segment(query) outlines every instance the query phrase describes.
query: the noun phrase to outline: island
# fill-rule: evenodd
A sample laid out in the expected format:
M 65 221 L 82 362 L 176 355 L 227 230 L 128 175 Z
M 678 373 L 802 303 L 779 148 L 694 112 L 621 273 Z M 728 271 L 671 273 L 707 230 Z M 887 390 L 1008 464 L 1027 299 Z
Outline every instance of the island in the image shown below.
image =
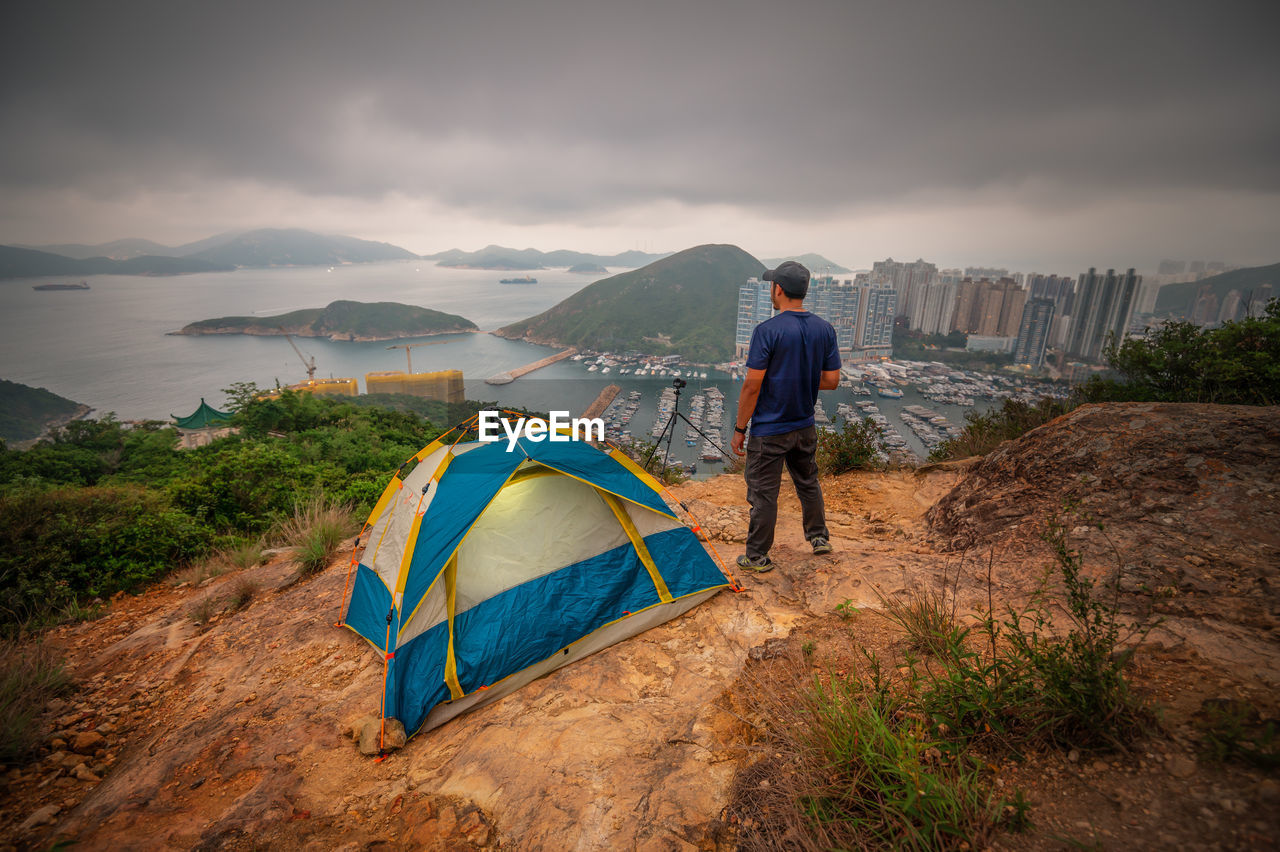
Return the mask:
M 748 278 L 758 277 L 766 270 L 762 262 L 733 245 L 705 245 L 684 250 L 636 270 L 625 272 L 592 283 L 543 313 L 497 330 L 495 335 L 532 342 L 604 351 L 641 351 L 656 355 L 678 354 L 693 363 L 715 363 L 733 358 L 738 289 Z
M 0 437 L 13 449 L 20 449 L 33 443 L 49 429 L 58 427 L 89 414 L 93 408 L 60 396 L 48 390 L 6 380 L 0 380 Z
M 608 269 L 601 264 L 585 262 L 573 265 L 566 270 L 571 273 L 594 275 L 608 275 Z
M 326 338 L 337 341 L 376 341 L 408 338 L 434 334 L 477 331 L 477 326 L 466 318 L 417 306 L 391 302 L 366 303 L 340 299 L 323 308 L 302 309 L 284 314 L 264 317 L 234 316 L 203 320 L 194 322 L 171 334 L 184 335 L 241 334 L 270 336 L 286 333 L 302 337 Z

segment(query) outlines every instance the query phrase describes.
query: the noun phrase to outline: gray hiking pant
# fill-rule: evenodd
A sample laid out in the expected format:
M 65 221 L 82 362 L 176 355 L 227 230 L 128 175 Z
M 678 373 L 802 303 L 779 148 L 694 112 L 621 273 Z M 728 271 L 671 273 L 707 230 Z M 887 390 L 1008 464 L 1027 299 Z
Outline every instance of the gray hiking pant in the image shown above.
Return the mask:
M 810 541 L 816 537 L 829 538 L 825 520 L 824 504 L 815 457 L 817 442 L 816 428 L 811 426 L 781 435 L 767 436 L 750 436 L 746 444 L 747 453 L 745 471 L 747 498 L 751 508 L 749 530 L 746 545 L 746 555 L 750 558 L 759 558 L 767 555 L 773 543 L 777 516 L 777 501 L 784 463 L 793 481 L 801 506 L 805 538 Z

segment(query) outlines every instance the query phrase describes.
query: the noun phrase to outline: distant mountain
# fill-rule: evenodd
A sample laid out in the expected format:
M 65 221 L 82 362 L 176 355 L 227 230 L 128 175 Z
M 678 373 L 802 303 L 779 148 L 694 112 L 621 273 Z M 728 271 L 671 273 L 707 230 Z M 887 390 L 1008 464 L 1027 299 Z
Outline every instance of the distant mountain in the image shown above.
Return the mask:
M 506 337 L 610 351 L 637 350 L 653 354 L 679 354 L 696 361 L 712 363 L 732 358 L 738 289 L 749 277 L 761 275 L 765 268 L 761 262 L 734 245 L 703 245 L 660 259 L 644 267 L 595 282 L 541 314 L 503 328 L 497 333 Z
M 231 266 L 197 258 L 184 258 L 149 256 L 134 257 L 123 261 L 113 260 L 107 257 L 73 258 L 51 253 L 8 246 L 0 246 L 0 279 L 49 276 L 84 276 L 100 274 L 167 275 L 230 270 Z
M 127 260 L 142 256 L 166 256 L 177 257 L 182 255 L 173 248 L 145 239 L 126 238 L 96 245 L 76 244 L 64 244 L 29 246 L 22 247 L 78 259 L 104 257 L 116 260 Z
M 340 299 L 323 308 L 304 309 L 280 315 L 261 317 L 236 316 L 202 320 L 188 325 L 175 334 L 192 335 L 222 334 L 281 335 L 281 327 L 291 334 L 303 337 L 322 337 L 338 340 L 365 341 L 397 339 L 449 332 L 475 331 L 478 327 L 466 318 L 421 307 L 391 302 L 365 303 Z
M 833 262 L 819 254 L 813 253 L 808 253 L 789 257 L 769 259 L 763 261 L 767 268 L 771 269 L 775 268 L 781 263 L 788 260 L 798 261 L 810 270 L 811 274 L 815 276 L 826 274 L 850 274 L 851 270 Z
M 604 266 L 635 268 L 667 256 L 669 253 L 654 254 L 632 251 L 607 256 L 564 250 L 545 252 L 535 249 L 516 249 L 495 245 L 491 245 L 474 252 L 452 249 L 423 257 L 437 261 L 438 265 L 446 267 L 503 270 L 534 270 L 552 267 L 567 267 L 586 263 Z
M 388 243 L 368 241 L 350 237 L 322 235 L 299 229 L 260 229 L 237 235 L 226 241 L 192 253 L 189 257 L 240 267 L 322 266 L 407 259 L 416 259 L 418 255 Z
M 89 407 L 62 397 L 43 388 L 37 388 L 6 380 L 0 380 L 0 437 L 9 442 L 30 441 L 39 437 L 51 426 L 67 422 L 77 417 L 83 416 L 91 411 Z
M 1280 263 L 1266 266 L 1238 269 L 1196 281 L 1163 285 L 1158 292 L 1154 313 L 1158 317 L 1176 316 L 1189 317 L 1199 294 L 1207 287 L 1214 291 L 1220 306 L 1231 290 L 1238 290 L 1247 302 L 1253 289 L 1270 283 L 1272 298 L 1280 298 Z

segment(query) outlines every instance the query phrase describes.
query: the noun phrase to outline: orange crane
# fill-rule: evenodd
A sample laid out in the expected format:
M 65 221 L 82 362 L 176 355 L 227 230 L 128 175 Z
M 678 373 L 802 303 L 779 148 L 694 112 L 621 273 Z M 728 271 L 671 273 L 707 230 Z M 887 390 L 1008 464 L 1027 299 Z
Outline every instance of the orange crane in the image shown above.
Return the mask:
M 306 358 L 294 342 L 290 334 L 281 326 L 276 326 L 284 335 L 300 359 L 303 363 L 307 373 L 308 381 L 313 380 L 316 370 L 315 358 L 311 355 L 310 359 Z
M 389 350 L 399 348 L 405 349 L 407 362 L 407 373 L 412 374 L 411 353 L 412 348 L 426 346 L 439 345 L 443 345 L 454 342 L 453 340 L 440 341 L 426 342 L 407 344 L 397 344 L 386 347 Z

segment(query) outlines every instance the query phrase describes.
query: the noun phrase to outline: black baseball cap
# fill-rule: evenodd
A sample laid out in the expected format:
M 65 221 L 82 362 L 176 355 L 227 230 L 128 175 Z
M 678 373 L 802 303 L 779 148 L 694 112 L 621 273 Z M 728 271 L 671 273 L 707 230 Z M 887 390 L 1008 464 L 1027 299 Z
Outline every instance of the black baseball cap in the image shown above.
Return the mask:
M 787 261 L 780 264 L 776 269 L 768 270 L 764 273 L 764 280 L 777 283 L 786 294 L 793 298 L 802 298 L 807 294 L 810 278 L 810 272 L 806 267 L 796 261 Z

